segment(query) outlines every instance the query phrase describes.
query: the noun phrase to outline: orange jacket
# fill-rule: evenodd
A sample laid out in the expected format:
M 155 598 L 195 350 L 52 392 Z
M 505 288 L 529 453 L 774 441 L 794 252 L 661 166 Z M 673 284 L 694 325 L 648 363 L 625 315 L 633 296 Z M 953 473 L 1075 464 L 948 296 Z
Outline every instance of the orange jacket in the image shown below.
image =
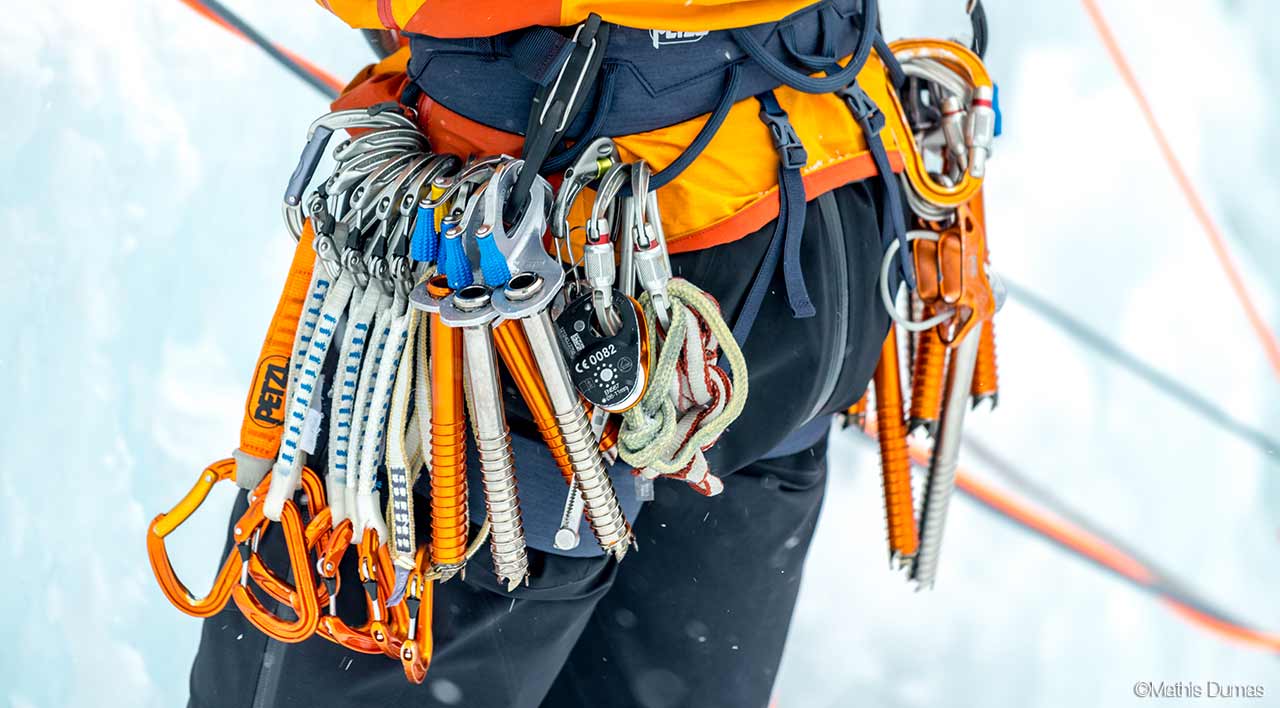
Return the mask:
M 657 192 L 667 239 L 672 253 L 696 250 L 734 241 L 773 221 L 779 212 L 778 157 L 767 128 L 758 118 L 759 107 L 753 99 L 736 103 L 713 140 L 685 171 Z M 809 163 L 801 170 L 808 200 L 840 186 L 874 176 L 875 168 L 861 130 L 840 98 L 832 94 L 806 94 L 783 86 L 774 91 L 809 154 Z M 464 155 L 519 154 L 524 138 L 476 123 L 422 96 L 417 107 L 421 122 L 434 150 Z M 614 138 L 624 161 L 645 159 L 656 172 L 670 163 L 690 143 L 707 116 L 648 132 Z M 398 98 L 407 79 L 404 73 L 409 52 L 407 47 L 395 55 L 360 72 L 334 104 L 334 109 L 359 107 Z M 901 145 L 910 135 L 900 105 L 874 52 L 859 76 L 859 83 L 884 112 L 888 122 L 881 134 L 894 171 L 902 171 Z M 592 200 L 588 191 L 576 203 L 569 221 L 574 227 L 585 223 Z M 574 229 L 575 242 L 583 237 L 582 229 Z
M 490 36 L 533 25 L 564 26 L 577 24 L 594 12 L 607 22 L 640 29 L 659 29 L 673 31 L 704 31 L 742 27 L 778 20 L 810 4 L 814 0 L 522 0 L 518 2 L 507 0 L 316 0 L 354 28 L 395 29 L 443 38 Z

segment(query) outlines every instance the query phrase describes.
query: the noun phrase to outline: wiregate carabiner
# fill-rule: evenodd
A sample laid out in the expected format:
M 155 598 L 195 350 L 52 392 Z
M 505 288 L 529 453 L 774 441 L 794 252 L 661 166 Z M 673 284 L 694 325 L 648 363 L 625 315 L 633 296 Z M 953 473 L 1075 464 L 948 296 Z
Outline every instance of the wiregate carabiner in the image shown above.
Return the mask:
M 323 152 L 334 132 L 356 128 L 417 128 L 413 120 L 394 110 L 387 110 L 385 106 L 376 106 L 365 109 L 355 109 L 332 112 L 317 119 L 308 127 L 307 140 L 287 186 L 282 206 L 283 219 L 295 241 L 301 237 L 303 220 L 303 196 L 323 156 Z
M 147 550 L 151 566 L 163 594 L 179 610 L 194 617 L 205 618 L 218 613 L 226 604 L 237 581 L 241 559 L 234 550 L 230 553 L 215 577 L 212 588 L 204 597 L 196 597 L 177 576 L 170 562 L 164 539 L 179 527 L 203 504 L 212 488 L 220 481 L 235 481 L 235 460 L 228 458 L 211 464 L 201 474 L 195 485 L 170 511 L 157 515 L 150 524 L 147 534 Z
M 430 664 L 433 652 L 433 636 L 431 624 L 434 586 L 429 573 L 430 560 L 427 545 L 422 545 L 417 550 L 415 568 L 409 575 L 406 585 L 404 604 L 407 610 L 408 621 L 401 639 L 400 658 L 407 680 L 419 685 L 424 680 Z
M 369 620 L 367 626 L 369 634 L 382 652 L 392 658 L 400 656 L 401 637 L 408 622 L 408 611 L 403 603 L 388 608 L 387 604 L 393 590 L 395 572 L 387 547 L 379 541 L 378 533 L 373 528 L 366 528 L 358 545 L 358 573 L 370 606 Z
M 300 480 L 303 502 L 309 514 L 303 533 L 308 552 L 319 551 L 329 546 L 331 530 L 331 512 L 326 503 L 326 495 L 322 480 L 309 468 L 304 467 Z M 249 577 L 268 595 L 279 601 L 294 607 L 297 603 L 298 588 L 267 567 L 258 554 L 254 552 L 245 554 L 245 568 Z M 332 598 L 327 583 L 320 582 L 312 590 L 319 605 L 328 604 Z M 251 517 L 246 511 L 246 517 L 254 521 L 257 517 L 257 511 Z M 260 534 L 250 537 L 256 540 Z
M 257 542 L 269 522 L 263 513 L 264 494 L 257 494 L 233 531 L 233 536 L 244 559 L 240 582 L 232 588 L 232 599 L 247 620 L 265 634 L 282 642 L 297 643 L 311 636 L 317 629 L 319 617 L 319 603 L 305 530 L 300 512 L 292 499 L 286 499 L 282 506 L 279 522 L 293 574 L 295 590 L 291 595 L 289 604 L 297 615 L 294 621 L 283 620 L 264 607 L 261 602 L 250 590 L 248 567 L 253 556 L 257 555 Z M 269 474 L 263 481 L 264 486 L 269 482 Z M 303 477 L 307 476 L 308 468 L 304 468 Z
M 347 140 L 335 147 L 332 154 L 336 161 L 341 162 L 356 158 L 370 151 L 389 147 L 415 151 L 425 151 L 428 146 L 428 139 L 418 128 L 387 128 L 389 129 L 372 130 L 355 138 Z

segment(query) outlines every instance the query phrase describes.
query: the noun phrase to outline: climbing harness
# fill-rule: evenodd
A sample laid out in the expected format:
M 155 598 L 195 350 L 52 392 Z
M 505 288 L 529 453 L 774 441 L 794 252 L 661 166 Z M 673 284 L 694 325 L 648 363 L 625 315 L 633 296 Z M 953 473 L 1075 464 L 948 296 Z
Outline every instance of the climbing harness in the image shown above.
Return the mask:
M 147 539 L 153 570 L 167 598 L 186 613 L 208 618 L 232 600 L 252 625 L 279 641 L 298 642 L 316 634 L 353 651 L 397 658 L 410 682 L 423 682 L 433 653 L 431 618 L 437 596 L 487 543 L 495 577 L 510 593 L 537 574 L 527 549 L 536 542 L 573 550 L 583 518 L 602 551 L 621 562 L 635 541 L 609 470 L 616 463 L 632 468 L 638 498 L 651 501 L 655 478 L 679 479 L 707 497 L 725 490 L 706 454 L 744 410 L 751 381 L 742 350 L 777 273 L 795 318 L 817 314 L 800 260 L 806 201 L 831 188 L 829 174 L 878 179 L 883 187 L 881 294 L 898 324 L 886 339 L 874 382 L 875 415 L 881 438 L 891 555 L 923 586 L 933 581 L 965 405 L 997 397 L 992 315 L 999 303 L 988 272 L 981 190 L 995 128 L 994 87 L 977 54 L 956 43 L 916 39 L 888 44 L 879 36 L 876 0 L 824 0 L 782 23 L 783 32 L 725 27 L 707 35 L 708 59 L 674 67 L 679 79 L 655 111 L 638 110 L 636 84 L 618 67 L 652 56 L 635 54 L 634 30 L 592 15 L 566 35 L 540 27 L 494 41 L 496 55 L 477 64 L 472 44 L 408 33 L 410 76 L 422 76 L 429 61 L 455 62 L 494 88 L 483 104 L 448 87 L 402 79 L 387 100 L 344 105 L 312 122 L 282 205 L 286 227 L 298 243 L 291 272 L 262 352 L 236 456 L 210 465 L 184 500 L 152 523 Z M 725 155 L 719 132 L 767 134 L 770 181 L 735 213 L 699 216 L 705 229 L 752 212 L 777 221 L 735 318 L 727 322 L 716 299 L 673 271 L 670 254 L 716 244 L 690 236 L 680 198 L 696 187 L 704 165 Z M 232 526 L 234 546 L 206 597 L 196 598 L 174 575 L 163 542 L 223 479 L 248 489 L 249 508 Z M 518 395 L 566 484 L 563 515 L 552 540 L 528 537 L 520 502 L 521 461 L 513 451 L 507 395 Z M 496 150 L 441 149 L 427 107 L 456 109 L 458 125 L 491 109 L 499 130 L 524 128 L 520 160 Z M 917 524 L 906 437 L 920 427 L 937 437 Z M 353 553 L 367 617 L 351 622 L 338 611 L 345 554 Z M 834 133 L 855 142 L 854 151 L 825 138 L 795 106 L 825 100 Z M 657 155 L 637 136 L 678 127 L 685 132 L 680 151 Z M 267 532 L 283 537 L 289 572 L 268 568 L 257 549 Z M 901 381 L 898 328 L 912 335 L 910 386 Z M 903 316 L 896 298 L 902 285 L 924 319 Z M 859 426 L 868 418 L 866 395 L 848 413 Z M 468 500 L 482 493 L 484 511 L 473 526 Z M 469 449 L 478 467 L 479 489 L 468 489 Z M 759 209 L 764 193 L 776 201 L 776 213 Z M 516 95 L 515 118 L 500 113 Z M 847 172 L 822 172 L 828 158 Z

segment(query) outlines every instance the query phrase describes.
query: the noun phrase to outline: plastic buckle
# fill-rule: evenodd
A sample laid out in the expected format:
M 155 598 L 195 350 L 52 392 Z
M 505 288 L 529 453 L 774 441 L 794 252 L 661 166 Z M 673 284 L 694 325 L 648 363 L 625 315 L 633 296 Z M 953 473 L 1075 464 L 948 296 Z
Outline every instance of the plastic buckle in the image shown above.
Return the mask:
M 844 98 L 855 118 L 866 134 L 868 138 L 879 133 L 886 125 L 885 117 L 879 107 L 856 82 L 838 91 L 837 94 Z
M 774 113 L 762 107 L 760 114 L 761 120 L 768 126 L 776 149 L 780 158 L 782 169 L 787 170 L 798 170 L 808 165 L 808 157 L 807 152 L 790 122 L 786 113 Z

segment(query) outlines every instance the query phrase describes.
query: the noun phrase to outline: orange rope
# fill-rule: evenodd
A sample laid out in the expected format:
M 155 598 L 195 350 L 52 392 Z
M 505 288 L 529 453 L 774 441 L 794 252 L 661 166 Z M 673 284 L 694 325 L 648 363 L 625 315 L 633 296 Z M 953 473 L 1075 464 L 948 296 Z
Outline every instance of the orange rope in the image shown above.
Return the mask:
M 310 74 L 340 93 L 346 84 L 324 70 L 286 48 L 272 42 L 275 48 Z M 197 0 L 178 0 L 183 4 L 228 32 L 246 41 L 250 40 L 235 27 Z
M 1081 0 L 1101 40 L 1122 78 L 1137 102 L 1167 164 L 1184 196 L 1210 241 L 1212 247 L 1245 313 L 1261 344 L 1276 375 L 1280 377 L 1280 344 L 1253 303 L 1242 277 L 1228 250 L 1225 240 L 1172 148 L 1120 47 L 1104 18 L 1095 0 Z
M 1047 515 L 1033 508 L 1025 502 L 980 481 L 963 469 L 957 469 L 957 488 L 1015 520 L 1134 581 L 1144 585 L 1155 585 L 1158 593 L 1158 579 L 1144 565 L 1107 543 L 1065 521 Z M 1177 614 L 1190 623 L 1223 638 L 1257 649 L 1280 652 L 1280 635 L 1257 631 L 1213 617 L 1170 596 L 1164 595 L 1160 598 Z M 929 453 L 926 449 L 912 445 L 911 450 L 912 459 L 918 464 L 928 466 Z

